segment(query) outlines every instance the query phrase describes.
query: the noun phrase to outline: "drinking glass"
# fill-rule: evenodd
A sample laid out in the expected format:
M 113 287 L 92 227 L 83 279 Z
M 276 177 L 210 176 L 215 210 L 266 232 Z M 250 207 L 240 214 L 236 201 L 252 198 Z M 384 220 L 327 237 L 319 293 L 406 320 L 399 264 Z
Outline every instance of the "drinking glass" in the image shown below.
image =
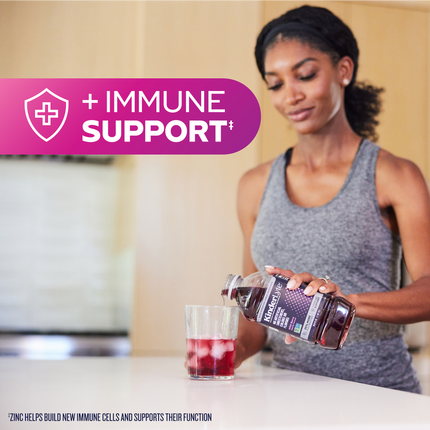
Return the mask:
M 239 312 L 239 308 L 235 306 L 210 306 L 188 305 L 185 306 L 186 322 L 186 333 L 187 355 L 188 374 L 191 379 L 212 380 L 226 380 L 233 379 L 234 375 L 234 366 Z

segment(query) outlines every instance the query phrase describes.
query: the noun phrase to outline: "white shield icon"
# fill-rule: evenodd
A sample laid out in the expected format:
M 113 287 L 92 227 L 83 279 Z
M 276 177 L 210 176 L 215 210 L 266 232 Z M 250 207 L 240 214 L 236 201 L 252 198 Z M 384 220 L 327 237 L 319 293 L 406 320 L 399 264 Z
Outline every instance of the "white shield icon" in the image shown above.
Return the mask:
M 69 101 L 57 95 L 48 89 L 47 88 L 35 96 L 26 100 L 25 101 L 25 112 L 27 120 L 30 126 L 37 135 L 46 142 L 47 142 L 57 135 L 65 123 L 68 113 Z

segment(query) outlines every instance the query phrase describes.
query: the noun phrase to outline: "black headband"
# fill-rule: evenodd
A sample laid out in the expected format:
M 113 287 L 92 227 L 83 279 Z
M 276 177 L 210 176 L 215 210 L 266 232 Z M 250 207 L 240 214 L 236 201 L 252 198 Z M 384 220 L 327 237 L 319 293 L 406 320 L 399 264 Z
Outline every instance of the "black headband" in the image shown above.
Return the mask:
M 323 41 L 327 44 L 337 52 L 337 50 L 331 42 L 319 31 L 313 27 L 303 23 L 297 22 L 289 22 L 285 23 L 282 23 L 276 26 L 271 30 L 269 32 L 264 39 L 263 46 L 263 51 L 266 49 L 268 45 L 274 38 L 276 36 L 287 31 L 300 31 L 308 33 L 313 35 L 317 38 Z

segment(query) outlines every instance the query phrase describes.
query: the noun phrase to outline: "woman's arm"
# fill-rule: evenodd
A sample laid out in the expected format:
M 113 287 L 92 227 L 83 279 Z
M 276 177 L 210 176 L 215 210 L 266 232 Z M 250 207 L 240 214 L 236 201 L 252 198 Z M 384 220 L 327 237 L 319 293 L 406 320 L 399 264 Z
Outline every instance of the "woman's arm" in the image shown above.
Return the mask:
M 382 207 L 392 207 L 402 242 L 406 266 L 413 282 L 409 285 L 399 290 L 385 293 L 365 293 L 346 297 L 355 304 L 357 309 L 357 316 L 362 318 L 400 324 L 417 322 L 430 319 L 430 198 L 426 183 L 418 167 L 410 161 L 398 158 L 385 151 L 381 150 L 377 165 L 376 180 L 378 199 Z
M 268 175 L 270 171 L 271 163 L 266 163 L 255 168 L 248 172 L 241 178 L 238 189 L 237 207 L 239 220 L 243 235 L 244 242 L 243 259 L 243 274 L 246 276 L 258 270 L 253 262 L 251 254 L 251 238 Z M 246 320 L 241 314 L 240 316 L 236 349 L 236 359 L 235 366 L 238 367 L 244 360 L 260 351 L 264 346 L 266 339 L 266 330 L 259 324 Z

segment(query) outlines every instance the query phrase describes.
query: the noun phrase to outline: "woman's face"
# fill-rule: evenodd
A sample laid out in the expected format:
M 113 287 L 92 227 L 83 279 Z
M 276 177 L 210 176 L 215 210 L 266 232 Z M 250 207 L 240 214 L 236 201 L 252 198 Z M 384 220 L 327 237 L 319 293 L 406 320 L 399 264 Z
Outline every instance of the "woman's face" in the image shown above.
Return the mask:
M 285 40 L 276 43 L 266 51 L 265 66 L 265 76 L 271 95 L 273 105 L 292 125 L 299 134 L 308 134 L 317 133 L 333 119 L 342 107 L 343 93 L 342 83 L 346 76 L 347 72 L 338 65 L 334 66 L 329 55 L 311 47 L 307 44 L 294 40 Z

